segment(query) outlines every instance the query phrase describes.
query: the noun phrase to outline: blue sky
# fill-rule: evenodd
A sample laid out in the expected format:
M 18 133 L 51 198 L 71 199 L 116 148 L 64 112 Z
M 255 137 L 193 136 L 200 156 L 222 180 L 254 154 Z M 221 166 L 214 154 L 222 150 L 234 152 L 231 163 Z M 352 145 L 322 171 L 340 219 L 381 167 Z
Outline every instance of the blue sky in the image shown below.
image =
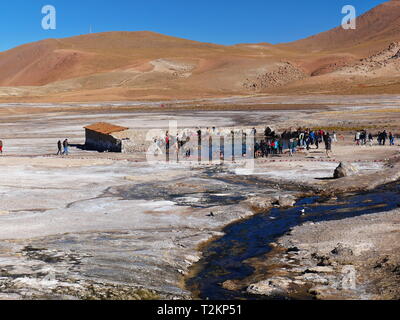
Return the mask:
M 2 0 L 0 6 L 0 51 L 6 50 L 21 44 L 48 38 L 60 38 L 89 33 L 91 25 L 93 32 L 114 31 L 129 31 L 148 30 L 198 41 L 226 44 L 267 42 L 274 43 L 293 41 L 331 28 L 340 24 L 343 17 L 341 9 L 344 5 L 351 4 L 355 6 L 358 15 L 385 1 L 381 0 L 275 0 L 147 0 L 47 0 Z M 53 5 L 57 10 L 57 29 L 44 31 L 41 26 L 42 15 L 41 10 L 44 5 Z

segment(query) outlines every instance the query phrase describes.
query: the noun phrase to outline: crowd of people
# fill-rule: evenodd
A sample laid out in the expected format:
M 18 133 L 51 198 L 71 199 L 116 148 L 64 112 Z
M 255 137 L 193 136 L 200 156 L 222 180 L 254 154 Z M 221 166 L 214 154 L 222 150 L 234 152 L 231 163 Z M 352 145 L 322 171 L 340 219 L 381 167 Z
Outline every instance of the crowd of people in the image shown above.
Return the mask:
M 260 140 L 256 139 L 255 146 L 255 157 L 267 157 L 271 155 L 283 154 L 285 150 L 288 150 L 289 156 L 293 156 L 299 148 L 310 150 L 312 145 L 318 150 L 323 143 L 327 156 L 330 157 L 332 152 L 332 143 L 337 141 L 337 136 L 336 132 L 330 133 L 323 130 L 300 129 L 300 128 L 295 131 L 285 131 L 281 134 L 277 134 L 269 128 L 266 128 L 263 134 L 263 138 Z M 257 133 L 255 128 L 253 128 L 254 137 L 257 137 Z
M 372 133 L 365 130 L 361 130 L 356 132 L 354 140 L 357 146 L 358 145 L 368 145 L 372 146 L 373 145 L 374 137 Z M 387 133 L 387 132 L 388 131 L 384 130 L 383 131 L 379 131 L 376 136 L 377 141 L 379 146 L 380 145 L 385 146 L 388 140 L 390 146 L 394 146 L 395 144 L 395 135 L 391 132 Z
M 286 153 L 291 157 L 300 149 L 310 150 L 312 147 L 319 149 L 322 144 L 328 158 L 332 153 L 332 144 L 338 142 L 338 138 L 335 130 L 331 133 L 321 129 L 317 130 L 308 129 L 286 130 L 280 135 L 268 127 L 264 131 L 259 134 L 255 128 L 247 132 L 243 130 L 239 132 L 220 132 L 214 127 L 203 131 L 200 129 L 194 132 L 185 132 L 180 136 L 172 137 L 167 130 L 164 138 L 155 141 L 159 150 L 166 149 L 168 155 L 172 146 L 178 153 L 182 151 L 186 158 L 190 158 L 194 150 L 188 142 L 196 140 L 191 138 L 197 137 L 196 144 L 201 145 L 203 140 L 209 141 L 209 146 L 210 158 L 213 158 L 213 147 L 212 139 L 216 136 L 221 136 L 221 148 L 220 153 L 224 154 L 223 137 L 227 134 L 239 136 L 241 133 L 243 142 L 242 149 L 242 155 L 245 156 L 249 151 L 247 143 L 249 136 L 254 137 L 254 155 L 257 159 Z M 395 146 L 395 136 L 392 132 L 380 131 L 375 135 L 365 130 L 360 130 L 355 133 L 354 140 L 356 145 L 363 146 L 367 145 L 373 146 L 375 137 L 378 145 L 386 146 L 388 142 L 390 146 Z M 58 155 L 69 155 L 69 142 L 66 138 L 62 143 L 60 139 L 57 143 Z M 0 154 L 3 154 L 3 141 L 0 139 Z M 345 139 L 341 135 L 340 138 Z
M 332 156 L 332 144 L 338 143 L 338 137 L 335 131 L 331 133 L 323 130 L 303 129 L 300 128 L 295 131 L 289 130 L 285 130 L 282 134 L 278 134 L 268 127 L 260 135 L 254 127 L 250 133 L 254 140 L 254 157 L 260 158 L 287 153 L 291 157 L 300 149 L 304 149 L 308 151 L 313 147 L 319 150 L 322 144 L 328 158 Z M 209 142 L 209 148 L 210 158 L 213 158 L 213 148 L 212 137 L 216 135 L 224 135 L 214 127 L 212 128 L 207 128 L 205 132 L 200 129 L 195 132 L 184 132 L 181 136 L 171 137 L 167 130 L 165 137 L 160 142 L 169 154 L 170 148 L 174 147 L 178 153 L 183 152 L 185 158 L 190 158 L 194 152 L 188 142 L 197 135 L 197 144 L 201 144 L 202 138 Z M 355 141 L 357 145 L 373 145 L 374 137 L 373 133 L 362 130 L 355 133 Z M 384 130 L 377 133 L 376 138 L 379 145 L 386 145 L 387 140 L 391 146 L 394 145 L 395 136 L 390 132 L 388 133 Z M 57 155 L 69 155 L 69 142 L 66 138 L 63 142 L 58 141 L 57 145 L 58 149 Z M 242 130 L 242 155 L 245 157 L 249 150 L 246 142 L 249 134 Z M 220 151 L 222 158 L 224 151 L 222 142 Z M 2 153 L 3 142 L 0 139 L 0 152 Z M 232 130 L 231 135 L 236 133 Z M 343 139 L 345 137 L 339 136 Z

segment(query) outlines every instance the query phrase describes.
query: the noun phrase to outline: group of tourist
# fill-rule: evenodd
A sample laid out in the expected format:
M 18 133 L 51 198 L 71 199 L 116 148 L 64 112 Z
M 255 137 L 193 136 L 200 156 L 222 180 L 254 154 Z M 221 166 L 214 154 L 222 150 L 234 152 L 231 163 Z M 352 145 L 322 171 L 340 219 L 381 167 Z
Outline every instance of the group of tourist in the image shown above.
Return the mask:
M 57 146 L 58 150 L 57 155 L 69 155 L 69 143 L 68 139 L 65 139 L 62 143 L 60 139 L 57 143 Z
M 330 157 L 332 150 L 332 144 L 338 141 L 336 132 L 330 133 L 323 130 L 302 129 L 300 128 L 295 131 L 289 130 L 285 130 L 282 134 L 278 134 L 270 128 L 268 126 L 260 136 L 255 127 L 251 131 L 251 136 L 254 137 L 254 157 L 260 158 L 287 153 L 292 157 L 300 148 L 310 150 L 312 145 L 318 150 L 323 142 L 327 157 Z M 167 156 L 172 146 L 179 152 L 183 152 L 184 156 L 189 159 L 193 153 L 190 145 L 188 142 L 197 137 L 197 144 L 201 145 L 204 139 L 209 140 L 209 148 L 210 158 L 213 159 L 213 138 L 220 135 L 222 140 L 224 135 L 219 132 L 214 128 L 207 128 L 204 133 L 200 128 L 195 132 L 189 133 L 185 133 L 181 136 L 171 137 L 168 131 L 163 139 L 153 141 L 158 144 L 158 149 L 166 149 Z M 374 137 L 372 133 L 365 130 L 360 130 L 355 133 L 354 140 L 357 145 L 373 145 Z M 384 130 L 377 133 L 376 138 L 379 145 L 385 146 L 388 140 L 390 146 L 394 146 L 395 142 L 395 135 Z M 69 142 L 66 138 L 62 143 L 60 139 L 57 143 L 58 155 L 69 155 Z M 242 157 L 246 156 L 249 151 L 247 141 L 249 132 L 241 131 L 242 139 Z M 221 142 L 220 158 L 224 156 L 224 146 Z M 0 154 L 3 154 L 3 141 L 0 139 Z M 232 130 L 229 134 L 238 136 L 238 133 Z
M 323 145 L 328 159 L 332 155 L 332 144 L 338 142 L 338 137 L 335 131 L 331 133 L 323 130 L 305 129 L 300 128 L 295 131 L 290 130 L 286 130 L 280 135 L 268 127 L 262 133 L 258 133 L 256 128 L 253 128 L 250 133 L 243 130 L 239 132 L 230 131 L 224 133 L 227 135 L 238 137 L 242 136 L 242 156 L 245 157 L 249 151 L 248 144 L 249 136 L 254 137 L 254 154 L 255 158 L 262 158 L 287 153 L 291 158 L 300 148 L 309 151 L 311 148 L 318 149 Z M 196 137 L 198 145 L 202 145 L 203 141 L 211 141 L 208 145 L 209 159 L 215 158 L 213 148 L 213 144 L 212 140 L 217 136 L 223 136 L 225 134 L 219 132 L 213 127 L 203 131 L 199 129 L 190 136 L 176 137 L 171 137 L 167 131 L 164 142 L 168 154 L 171 146 L 174 145 L 174 149 L 183 153 L 186 158 L 190 157 L 193 153 L 187 142 Z M 355 133 L 355 141 L 357 145 L 373 144 L 374 137 L 373 133 L 362 130 Z M 387 133 L 385 130 L 376 134 L 377 140 L 379 145 L 386 145 L 386 141 L 389 140 L 390 145 L 394 145 L 394 136 L 391 132 Z M 224 157 L 224 147 L 221 143 L 220 157 Z M 339 137 L 344 140 L 343 136 Z
M 300 128 L 295 131 L 284 131 L 281 135 L 277 134 L 269 128 L 266 128 L 263 134 L 263 138 L 259 142 L 257 139 L 257 132 L 255 128 L 253 128 L 253 133 L 255 133 L 256 140 L 255 145 L 255 157 L 267 157 L 270 155 L 284 154 L 284 150 L 288 150 L 289 156 L 293 156 L 297 152 L 298 148 L 302 148 L 308 150 L 313 146 L 319 150 L 320 144 L 324 143 L 325 150 L 328 157 L 330 157 L 332 150 L 332 143 L 337 141 L 337 137 L 336 132 L 330 133 L 323 130 L 300 129 Z
M 371 146 L 373 145 L 374 137 L 372 133 L 370 131 L 369 134 L 366 130 L 356 131 L 354 140 L 357 146 L 358 145 L 367 145 L 367 144 Z M 384 130 L 383 131 L 379 131 L 377 135 L 376 136 L 378 144 L 383 146 L 386 145 L 386 141 L 389 140 L 389 144 L 390 146 L 394 146 L 395 142 L 395 137 L 393 133 L 392 135 L 392 132 L 387 133 L 387 132 L 388 131 Z
M 198 129 L 197 131 L 181 133 L 176 135 L 172 135 L 167 131 L 163 139 L 156 138 L 154 142 L 158 150 L 165 150 L 167 155 L 167 161 L 171 151 L 178 156 L 180 154 L 189 159 L 196 149 L 199 157 L 207 156 L 204 152 L 208 153 L 208 158 L 212 161 L 214 159 L 224 159 L 225 153 L 230 156 L 235 157 L 240 155 L 246 157 L 254 152 L 254 156 L 257 158 L 283 154 L 287 152 L 289 156 L 293 156 L 299 148 L 310 150 L 313 145 L 318 150 L 323 143 L 328 157 L 330 157 L 332 152 L 332 143 L 337 141 L 337 136 L 335 132 L 331 134 L 322 130 L 300 129 L 295 131 L 287 130 L 280 134 L 275 133 L 272 129 L 268 128 L 260 135 L 254 127 L 252 130 L 227 130 L 219 131 L 214 127 L 204 130 Z

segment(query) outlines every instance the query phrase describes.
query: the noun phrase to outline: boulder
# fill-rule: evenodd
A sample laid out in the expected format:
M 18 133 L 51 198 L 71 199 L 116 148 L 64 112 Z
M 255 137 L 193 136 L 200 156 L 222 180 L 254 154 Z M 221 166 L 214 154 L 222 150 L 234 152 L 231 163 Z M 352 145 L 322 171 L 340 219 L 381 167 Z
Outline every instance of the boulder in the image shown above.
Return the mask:
M 354 174 L 358 173 L 358 169 L 353 166 L 353 165 L 349 163 L 341 162 L 334 172 L 334 178 L 337 179 L 353 175 Z
M 291 280 L 281 277 L 276 277 L 253 284 L 252 284 L 247 288 L 247 292 L 251 294 L 270 296 L 282 295 L 286 294 L 289 287 L 292 282 Z
M 265 212 L 269 210 L 275 206 L 285 208 L 289 207 L 293 207 L 296 202 L 296 198 L 290 195 L 279 196 L 273 195 L 275 196 L 255 196 L 248 198 L 245 202 L 250 208 L 252 210 L 257 213 Z
M 296 199 L 294 197 L 290 196 L 279 196 L 278 202 L 279 206 L 284 208 L 289 207 L 293 207 L 296 202 Z
M 258 213 L 265 212 L 272 208 L 273 206 L 273 202 L 275 201 L 274 197 L 269 196 L 263 197 L 257 196 L 255 196 L 250 198 L 245 201 L 248 206 L 255 212 Z
M 351 256 L 353 255 L 353 251 L 349 248 L 344 246 L 342 243 L 338 243 L 336 247 L 331 251 L 331 254 L 338 256 Z

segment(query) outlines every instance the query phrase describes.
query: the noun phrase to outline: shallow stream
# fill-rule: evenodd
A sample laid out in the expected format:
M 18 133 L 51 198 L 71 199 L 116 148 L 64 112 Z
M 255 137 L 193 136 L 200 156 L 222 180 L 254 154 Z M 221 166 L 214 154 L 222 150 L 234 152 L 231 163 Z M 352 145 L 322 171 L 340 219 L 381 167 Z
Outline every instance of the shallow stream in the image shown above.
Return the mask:
M 341 219 L 391 210 L 400 206 L 400 182 L 381 187 L 371 192 L 341 196 L 336 199 L 324 199 L 317 197 L 312 197 L 299 200 L 293 208 L 287 209 L 280 209 L 276 208 L 235 224 L 231 225 L 224 229 L 224 236 L 212 242 L 204 249 L 203 258 L 194 268 L 199 271 L 195 276 L 187 281 L 187 287 L 202 299 L 220 300 L 231 299 L 259 299 L 243 292 L 230 291 L 223 288 L 221 284 L 228 280 L 244 279 L 252 274 L 254 269 L 244 262 L 248 259 L 264 255 L 271 250 L 269 244 L 286 233 L 293 227 L 308 222 L 316 222 Z

